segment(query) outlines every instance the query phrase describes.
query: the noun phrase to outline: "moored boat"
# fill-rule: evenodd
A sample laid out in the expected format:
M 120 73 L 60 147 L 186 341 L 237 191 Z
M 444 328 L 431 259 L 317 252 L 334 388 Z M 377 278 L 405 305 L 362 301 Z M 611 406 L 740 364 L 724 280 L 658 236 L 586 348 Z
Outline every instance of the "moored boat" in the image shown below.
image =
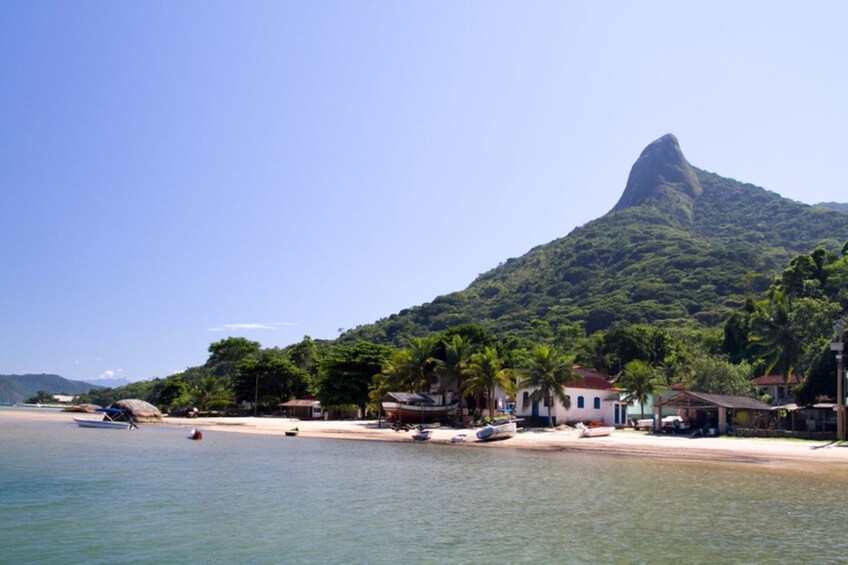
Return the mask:
M 489 424 L 483 429 L 477 432 L 476 437 L 482 441 L 492 441 L 512 438 L 517 432 L 517 423 L 513 421 L 497 424 Z
M 115 408 L 99 408 L 95 411 L 105 414 L 102 420 L 97 420 L 82 418 L 73 418 L 79 427 L 91 428 L 114 429 L 130 429 L 137 426 L 133 421 L 131 416 L 127 411 Z

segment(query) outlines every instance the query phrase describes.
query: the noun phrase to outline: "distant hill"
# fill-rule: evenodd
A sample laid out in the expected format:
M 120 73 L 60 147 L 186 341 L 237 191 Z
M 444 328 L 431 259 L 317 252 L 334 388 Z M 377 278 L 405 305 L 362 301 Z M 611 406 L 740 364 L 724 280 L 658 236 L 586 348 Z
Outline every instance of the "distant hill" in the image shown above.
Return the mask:
M 842 212 L 848 213 L 848 203 L 825 202 L 821 203 L 815 204 L 816 208 L 817 207 L 825 208 L 837 211 Z
M 69 380 L 55 374 L 26 374 L 22 375 L 0 375 L 0 403 L 20 403 L 42 391 L 54 394 L 60 394 L 75 395 L 89 392 L 95 386 L 85 382 Z
M 802 204 L 756 186 L 747 184 L 696 168 L 685 159 L 676 138 L 669 134 L 648 145 L 634 165 L 621 198 L 608 214 L 573 230 L 567 236 L 537 247 L 479 276 L 470 286 L 340 335 L 341 342 L 361 338 L 377 342 L 404 344 L 410 337 L 423 335 L 465 323 L 476 323 L 501 336 L 532 337 L 535 326 L 547 324 L 554 332 L 565 324 L 582 324 L 589 335 L 618 321 L 695 328 L 717 328 L 750 292 L 761 292 L 794 256 L 822 246 L 839 252 L 848 237 L 848 215 L 834 210 Z

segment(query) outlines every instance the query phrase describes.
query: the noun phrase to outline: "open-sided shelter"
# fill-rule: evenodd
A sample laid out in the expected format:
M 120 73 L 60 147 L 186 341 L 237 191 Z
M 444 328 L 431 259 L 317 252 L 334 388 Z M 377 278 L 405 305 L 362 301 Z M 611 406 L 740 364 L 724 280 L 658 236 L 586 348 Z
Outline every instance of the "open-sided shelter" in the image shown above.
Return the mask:
M 660 425 L 662 408 L 672 408 L 677 410 L 680 415 L 689 420 L 691 428 L 706 428 L 717 429 L 719 434 L 725 434 L 729 425 L 740 425 L 744 427 L 753 427 L 756 423 L 769 421 L 773 412 L 771 406 L 752 398 L 740 396 L 724 395 L 687 391 L 683 391 L 654 403 L 655 415 L 655 426 Z

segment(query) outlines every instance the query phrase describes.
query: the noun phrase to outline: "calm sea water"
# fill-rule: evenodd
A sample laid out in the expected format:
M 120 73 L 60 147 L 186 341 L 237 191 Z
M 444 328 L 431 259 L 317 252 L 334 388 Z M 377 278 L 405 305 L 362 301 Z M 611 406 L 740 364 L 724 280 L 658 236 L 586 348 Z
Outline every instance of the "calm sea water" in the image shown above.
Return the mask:
M 846 481 L 823 480 L 734 467 L 705 467 L 661 461 L 561 453 L 536 453 L 506 449 L 477 449 L 460 446 L 306 439 L 205 432 L 203 442 L 188 442 L 186 429 L 150 425 L 131 432 L 80 428 L 69 422 L 1 422 L 0 427 L 0 563 L 257 563 L 472 563 L 515 562 L 596 563 L 747 562 L 791 563 L 845 559 L 848 549 L 844 528 L 848 520 Z

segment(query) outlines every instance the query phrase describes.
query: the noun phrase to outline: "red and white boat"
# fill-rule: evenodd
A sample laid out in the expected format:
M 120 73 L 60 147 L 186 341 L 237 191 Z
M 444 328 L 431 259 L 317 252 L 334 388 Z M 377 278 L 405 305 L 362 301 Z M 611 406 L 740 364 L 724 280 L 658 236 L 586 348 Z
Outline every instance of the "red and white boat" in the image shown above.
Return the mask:
M 428 395 L 412 393 L 388 392 L 381 401 L 383 411 L 394 421 L 406 423 L 419 423 L 434 422 L 447 419 L 456 411 L 458 403 L 443 405 L 437 404 L 435 400 Z

